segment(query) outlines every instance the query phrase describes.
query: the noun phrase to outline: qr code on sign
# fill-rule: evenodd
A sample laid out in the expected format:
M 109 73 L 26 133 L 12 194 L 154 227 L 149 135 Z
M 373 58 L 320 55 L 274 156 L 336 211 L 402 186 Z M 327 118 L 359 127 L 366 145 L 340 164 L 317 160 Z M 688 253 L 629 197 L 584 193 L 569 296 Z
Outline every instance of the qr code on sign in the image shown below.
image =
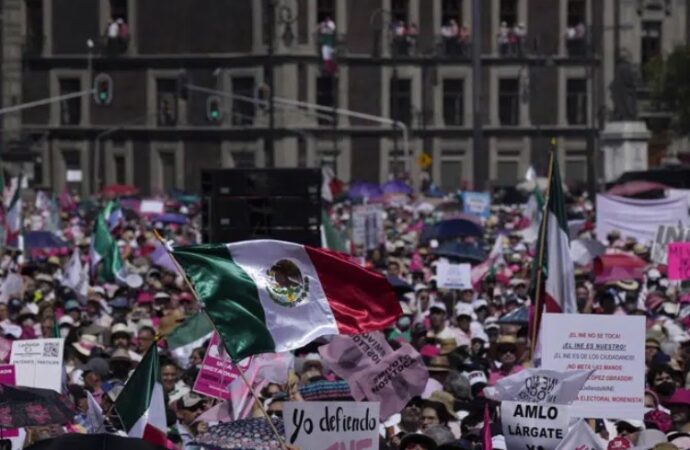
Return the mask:
M 43 357 L 55 357 L 55 358 L 59 356 L 59 344 L 57 343 L 46 343 L 44 344 L 43 353 Z

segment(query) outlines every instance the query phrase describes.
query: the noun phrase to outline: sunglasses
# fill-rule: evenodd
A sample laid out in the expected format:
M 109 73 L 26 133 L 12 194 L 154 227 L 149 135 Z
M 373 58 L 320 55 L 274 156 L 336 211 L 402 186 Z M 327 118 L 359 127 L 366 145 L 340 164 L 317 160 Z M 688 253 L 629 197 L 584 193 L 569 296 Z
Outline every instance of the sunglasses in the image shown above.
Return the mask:
M 499 348 L 498 351 L 501 354 L 505 354 L 509 353 L 516 354 L 517 350 L 515 348 L 509 347 L 505 347 L 503 348 Z

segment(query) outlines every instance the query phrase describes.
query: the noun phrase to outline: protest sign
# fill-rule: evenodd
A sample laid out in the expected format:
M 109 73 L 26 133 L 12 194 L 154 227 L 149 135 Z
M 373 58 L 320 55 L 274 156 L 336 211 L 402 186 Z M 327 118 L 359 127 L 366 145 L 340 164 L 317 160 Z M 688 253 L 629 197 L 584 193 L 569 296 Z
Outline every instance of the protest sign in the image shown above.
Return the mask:
M 623 418 L 641 420 L 643 415 L 645 361 L 644 357 L 645 327 L 645 318 L 641 316 L 558 314 L 544 314 L 542 320 L 541 342 L 542 346 L 542 367 L 555 370 L 595 370 L 581 391 L 571 410 L 572 417 Z
M 357 386 L 356 392 L 362 392 L 368 401 L 380 401 L 380 417 L 384 420 L 403 409 L 406 404 L 415 396 L 421 395 L 424 391 L 429 377 L 427 368 L 420 354 L 409 344 L 405 343 L 396 351 L 388 354 L 377 364 L 355 375 L 348 380 L 348 384 Z
M 459 264 L 452 264 L 446 261 L 439 261 L 436 269 L 437 271 L 437 281 L 438 287 L 445 289 L 472 289 L 471 278 L 471 265 L 467 263 Z
M 367 250 L 377 249 L 385 240 L 383 222 L 383 211 L 381 205 L 358 205 L 353 208 L 352 219 L 353 228 L 352 231 L 352 241 L 355 246 L 363 247 Z
M 346 450 L 355 449 L 360 450 L 377 449 L 379 445 L 378 437 L 379 421 L 379 404 L 375 402 L 285 402 L 283 415 L 287 442 L 299 448 L 313 450 Z
M 0 365 L 0 383 L 5 385 L 14 386 L 16 383 L 15 367 L 12 365 L 8 365 Z M 2 436 L 5 438 L 14 438 L 19 436 L 19 429 L 2 429 Z
M 598 437 L 584 419 L 579 419 L 573 427 L 569 431 L 565 438 L 558 446 L 555 450 L 604 450 L 601 439 Z
M 15 367 L 17 385 L 22 386 L 49 389 L 61 392 L 62 384 L 62 368 L 64 339 L 35 339 L 33 340 L 19 340 L 13 342 L 10 361 Z
M 490 216 L 491 202 L 491 195 L 487 192 L 463 192 L 462 194 L 463 208 L 465 213 L 477 216 L 486 219 Z
M 668 244 L 668 276 L 669 280 L 690 280 L 690 242 L 675 242 Z
M 222 400 L 226 400 L 230 398 L 230 393 L 229 386 L 236 378 L 240 377 L 239 371 L 226 354 L 223 348 L 218 334 L 214 332 L 210 341 L 200 369 L 194 384 L 193 389 L 197 393 Z M 241 369 L 246 371 L 251 362 L 251 357 L 240 362 Z
M 596 237 L 604 243 L 609 232 L 615 230 L 620 232 L 622 238 L 633 237 L 639 242 L 646 244 L 654 240 L 659 224 L 689 224 L 689 219 L 686 196 L 676 193 L 660 199 L 636 199 L 605 194 L 596 194 Z
M 667 247 L 670 242 L 686 242 L 690 241 L 690 227 L 686 227 L 680 223 L 677 224 L 659 225 L 657 229 L 656 235 L 651 249 L 650 258 L 653 262 L 660 264 L 667 264 Z
M 65 180 L 68 182 L 81 182 L 83 177 L 82 171 L 80 170 L 67 170 L 66 173 Z
M 569 421 L 569 406 L 549 404 L 541 404 L 507 401 L 503 401 L 501 405 L 501 415 L 502 427 L 508 449 L 515 450 L 523 449 L 528 450 L 538 449 L 545 450 L 554 450 L 567 434 Z
M 139 212 L 142 214 L 160 214 L 164 213 L 164 202 L 160 200 L 149 199 L 145 199 L 141 201 L 139 208 Z

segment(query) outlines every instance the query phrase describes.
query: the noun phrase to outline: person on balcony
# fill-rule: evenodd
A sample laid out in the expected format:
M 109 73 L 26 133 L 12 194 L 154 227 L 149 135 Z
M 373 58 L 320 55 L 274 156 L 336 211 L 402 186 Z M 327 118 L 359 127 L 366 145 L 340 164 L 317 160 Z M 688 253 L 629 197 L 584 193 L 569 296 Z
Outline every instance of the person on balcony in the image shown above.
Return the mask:
M 579 22 L 575 27 L 568 27 L 566 34 L 566 44 L 569 56 L 584 56 L 585 50 L 586 33 L 587 33 L 585 24 L 583 22 Z
M 118 26 L 118 32 L 117 39 L 120 52 L 125 52 L 127 49 L 129 38 L 129 34 L 130 34 L 128 25 L 123 18 L 118 18 L 116 22 Z
M 527 33 L 526 28 L 523 22 L 520 22 L 512 31 L 512 37 L 511 42 L 513 49 L 513 55 L 524 56 L 524 45 L 526 38 Z
M 417 26 L 414 22 L 407 28 L 406 33 L 406 38 L 408 54 L 415 52 L 419 31 Z
M 453 18 L 446 23 L 448 24 L 441 26 L 441 34 L 443 41 L 444 50 L 446 55 L 454 55 L 457 53 L 457 49 L 459 28 L 457 23 Z
M 398 20 L 393 23 L 392 27 L 393 35 L 393 48 L 394 54 L 399 55 L 408 55 L 408 48 L 409 44 L 407 38 L 407 27 L 404 21 Z
M 118 24 L 114 19 L 110 19 L 106 30 L 107 44 L 107 48 L 110 53 L 115 53 L 117 50 L 118 38 L 119 32 L 119 28 Z
M 458 39 L 460 47 L 460 51 L 461 55 L 467 54 L 467 50 L 470 43 L 470 32 L 468 27 L 464 23 L 459 31 L 458 35 Z
M 323 69 L 325 73 L 334 74 L 337 70 L 337 65 L 334 59 L 334 51 L 336 32 L 336 27 L 335 23 L 331 17 L 327 16 L 319 25 L 318 30 L 318 38 L 323 64 Z
M 500 55 L 505 56 L 510 53 L 510 39 L 511 31 L 506 22 L 502 21 L 499 28 L 498 38 L 499 50 Z

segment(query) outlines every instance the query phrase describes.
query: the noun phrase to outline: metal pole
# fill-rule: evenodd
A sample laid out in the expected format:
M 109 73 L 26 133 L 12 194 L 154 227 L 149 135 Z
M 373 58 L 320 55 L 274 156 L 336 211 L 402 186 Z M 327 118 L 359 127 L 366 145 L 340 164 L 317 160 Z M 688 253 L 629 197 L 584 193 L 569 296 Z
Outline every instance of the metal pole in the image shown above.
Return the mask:
M 614 9 L 613 13 L 614 19 L 614 35 L 613 39 L 614 45 L 614 68 L 617 67 L 620 56 L 620 32 L 621 26 L 620 22 L 621 4 L 621 0 L 615 0 L 613 5 Z
M 481 63 L 481 4 L 483 0 L 473 0 L 472 11 L 472 29 L 473 40 L 472 45 L 472 65 L 473 71 L 472 80 L 473 102 L 473 158 L 475 165 L 484 160 L 486 155 L 483 154 L 482 110 L 481 99 L 482 84 Z M 480 179 L 485 179 L 486 174 L 474 167 L 475 179 L 479 174 L 482 178 L 475 180 L 475 189 L 481 189 L 485 186 L 478 186 Z
M 267 10 L 268 18 L 267 28 L 268 36 L 268 44 L 267 67 L 266 72 L 269 89 L 269 131 L 266 142 L 265 156 L 266 166 L 273 167 L 275 157 L 274 148 L 275 118 L 274 83 L 274 68 L 275 36 L 275 0 L 267 0 L 268 12 Z

